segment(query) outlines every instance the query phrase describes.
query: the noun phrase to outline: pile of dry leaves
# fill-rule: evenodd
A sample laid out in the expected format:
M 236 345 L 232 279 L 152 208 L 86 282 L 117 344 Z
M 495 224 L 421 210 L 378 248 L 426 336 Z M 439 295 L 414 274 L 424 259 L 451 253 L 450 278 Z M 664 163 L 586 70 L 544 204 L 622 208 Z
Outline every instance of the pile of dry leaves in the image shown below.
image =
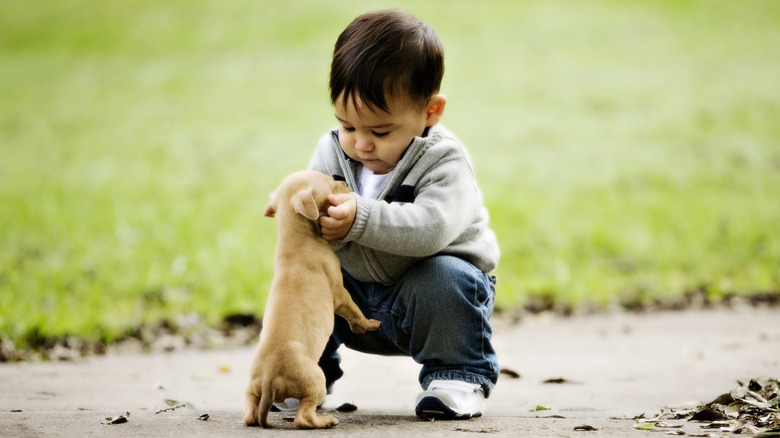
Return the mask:
M 740 386 L 731 392 L 723 394 L 711 402 L 699 406 L 694 409 L 679 409 L 671 408 L 665 409 L 656 417 L 648 419 L 638 417 L 634 427 L 638 429 L 669 429 L 669 435 L 686 435 L 680 429 L 684 423 L 669 423 L 674 420 L 683 420 L 702 423 L 700 428 L 708 430 L 708 433 L 687 436 L 718 436 L 711 433 L 740 434 L 770 437 L 780 437 L 780 382 L 773 378 L 757 378 L 745 383 L 740 382 Z

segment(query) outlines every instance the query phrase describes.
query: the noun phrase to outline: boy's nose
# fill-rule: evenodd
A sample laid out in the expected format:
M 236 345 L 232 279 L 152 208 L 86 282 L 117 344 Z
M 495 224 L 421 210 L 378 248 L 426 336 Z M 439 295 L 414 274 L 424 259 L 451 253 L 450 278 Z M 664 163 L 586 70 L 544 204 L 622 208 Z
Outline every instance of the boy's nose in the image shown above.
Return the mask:
M 366 136 L 358 136 L 357 135 L 356 140 L 355 148 L 361 151 L 365 151 L 367 152 L 372 150 L 373 148 L 373 144 L 371 141 L 371 139 Z

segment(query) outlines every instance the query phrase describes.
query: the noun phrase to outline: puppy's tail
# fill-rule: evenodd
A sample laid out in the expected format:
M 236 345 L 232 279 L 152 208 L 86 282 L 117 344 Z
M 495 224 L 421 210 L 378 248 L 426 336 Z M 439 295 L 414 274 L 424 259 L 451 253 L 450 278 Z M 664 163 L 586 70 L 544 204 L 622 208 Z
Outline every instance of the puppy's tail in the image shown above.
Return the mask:
M 273 383 L 273 379 L 264 379 L 262 386 L 262 393 L 258 407 L 259 421 L 263 428 L 271 428 L 272 426 L 268 420 L 268 414 L 276 397 L 276 392 Z

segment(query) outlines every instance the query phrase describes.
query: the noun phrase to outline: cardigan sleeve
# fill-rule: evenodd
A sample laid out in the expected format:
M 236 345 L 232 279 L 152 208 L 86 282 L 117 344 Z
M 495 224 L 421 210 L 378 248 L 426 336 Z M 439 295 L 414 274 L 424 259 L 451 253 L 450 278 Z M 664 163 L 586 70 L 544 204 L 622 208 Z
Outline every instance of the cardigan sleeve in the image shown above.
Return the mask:
M 475 184 L 472 168 L 466 157 L 455 144 L 434 153 L 428 153 L 424 163 L 417 164 L 428 166 L 425 173 L 415 184 L 414 202 L 405 203 L 390 203 L 360 197 L 356 195 L 357 203 L 356 217 L 352 227 L 342 242 L 353 241 L 360 245 L 392 254 L 413 257 L 425 257 L 436 254 L 457 240 L 471 224 L 479 210 L 475 205 L 482 202 L 480 194 Z

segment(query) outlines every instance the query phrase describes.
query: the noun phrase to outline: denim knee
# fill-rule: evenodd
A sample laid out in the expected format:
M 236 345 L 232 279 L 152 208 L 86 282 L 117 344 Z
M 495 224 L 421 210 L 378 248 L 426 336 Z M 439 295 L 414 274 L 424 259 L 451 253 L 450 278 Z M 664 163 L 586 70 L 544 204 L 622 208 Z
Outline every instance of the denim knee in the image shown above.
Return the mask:
M 433 318 L 449 317 L 451 323 L 457 324 L 470 318 L 461 314 L 465 310 L 478 309 L 482 318 L 489 319 L 493 312 L 495 293 L 495 277 L 488 276 L 471 264 L 461 259 L 450 256 L 437 256 L 422 261 L 407 274 L 400 285 L 399 296 L 393 309 L 397 317 L 404 318 L 412 308 L 419 318 L 428 315 Z M 405 329 L 411 328 L 405 325 Z
M 393 308 L 396 323 L 406 336 L 410 353 L 423 367 L 420 374 L 420 381 L 424 388 L 433 380 L 440 379 L 462 380 L 481 384 L 488 393 L 498 378 L 498 366 L 496 356 L 491 343 L 492 331 L 488 321 L 492 313 L 495 293 L 495 279 L 464 260 L 448 256 L 437 256 L 423 261 L 413 268 L 398 286 L 398 295 Z

